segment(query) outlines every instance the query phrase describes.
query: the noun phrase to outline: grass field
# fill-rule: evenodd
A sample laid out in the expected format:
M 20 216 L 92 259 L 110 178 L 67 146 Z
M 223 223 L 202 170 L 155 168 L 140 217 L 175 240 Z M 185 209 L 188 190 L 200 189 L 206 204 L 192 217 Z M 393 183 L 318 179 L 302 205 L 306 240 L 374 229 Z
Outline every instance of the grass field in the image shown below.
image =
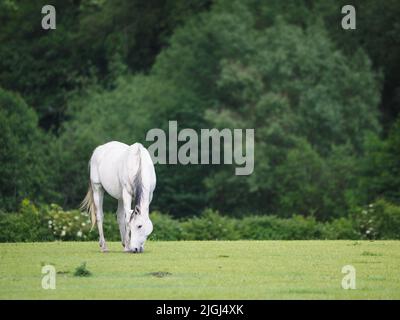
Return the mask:
M 7 299 L 270 299 L 400 299 L 400 241 L 200 241 L 187 241 L 183 242 L 147 242 L 144 254 L 123 254 L 120 243 L 109 243 L 110 252 L 105 254 L 99 252 L 96 242 L 67 242 L 0 244 L 0 299 Z M 41 269 L 44 264 L 53 264 L 57 272 L 55 290 L 44 290 L 41 286 L 42 278 Z M 340 287 L 343 276 L 341 270 L 344 265 L 353 265 L 356 269 L 356 290 L 345 290 Z M 87 268 L 93 274 L 88 277 L 75 277 L 74 270 L 85 261 Z

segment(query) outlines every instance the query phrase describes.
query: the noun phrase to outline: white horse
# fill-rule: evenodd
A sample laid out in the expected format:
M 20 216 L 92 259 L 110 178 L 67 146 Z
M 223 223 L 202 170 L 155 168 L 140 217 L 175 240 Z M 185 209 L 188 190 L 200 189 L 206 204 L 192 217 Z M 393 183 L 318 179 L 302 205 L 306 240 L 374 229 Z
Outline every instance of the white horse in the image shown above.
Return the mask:
M 97 147 L 94 151 L 89 162 L 90 178 L 89 189 L 81 207 L 90 213 L 93 228 L 97 220 L 99 235 L 99 244 L 103 253 L 108 251 L 103 232 L 103 200 L 104 190 L 114 198 L 118 200 L 117 218 L 119 226 L 122 244 L 126 252 L 143 252 L 145 241 L 154 228 L 149 217 L 149 206 L 151 202 L 156 183 L 156 177 L 153 162 L 146 148 L 141 143 L 136 143 L 131 146 L 115 141 Z M 136 203 L 133 211 L 131 208 L 133 198 Z

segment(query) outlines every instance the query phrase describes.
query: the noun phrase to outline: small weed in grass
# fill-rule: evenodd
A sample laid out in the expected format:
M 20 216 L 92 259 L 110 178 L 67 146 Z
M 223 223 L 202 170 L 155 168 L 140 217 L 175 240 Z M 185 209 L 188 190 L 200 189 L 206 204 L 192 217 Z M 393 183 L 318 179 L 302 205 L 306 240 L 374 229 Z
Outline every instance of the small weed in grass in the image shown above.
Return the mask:
M 364 251 L 362 254 L 362 256 L 382 256 L 382 254 L 375 253 L 367 251 Z
M 57 274 L 68 274 L 71 272 L 69 271 L 57 271 Z
M 75 269 L 74 276 L 81 277 L 86 277 L 91 276 L 92 273 L 86 268 L 86 262 L 83 262 L 82 264 Z
M 160 272 L 152 272 L 147 275 L 151 275 L 155 277 L 162 278 L 173 274 L 169 273 L 170 272 L 164 272 L 158 271 Z

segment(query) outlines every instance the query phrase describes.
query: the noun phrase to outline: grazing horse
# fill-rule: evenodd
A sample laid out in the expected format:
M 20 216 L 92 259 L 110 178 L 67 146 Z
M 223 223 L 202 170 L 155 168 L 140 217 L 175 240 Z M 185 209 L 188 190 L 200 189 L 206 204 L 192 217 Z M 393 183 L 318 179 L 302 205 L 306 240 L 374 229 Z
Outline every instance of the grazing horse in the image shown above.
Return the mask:
M 143 252 L 145 241 L 154 228 L 149 217 L 149 206 L 151 202 L 156 183 L 156 177 L 153 163 L 149 153 L 140 143 L 136 143 L 131 146 L 115 141 L 98 146 L 94 151 L 89 162 L 90 178 L 89 189 L 85 198 L 82 203 L 81 209 L 85 210 L 90 213 L 93 228 L 97 221 L 99 236 L 99 244 L 103 253 L 108 251 L 103 232 L 103 196 L 105 191 L 114 198 L 118 200 L 117 219 L 119 226 L 122 244 L 125 252 Z M 134 211 L 131 209 L 133 199 L 135 203 Z

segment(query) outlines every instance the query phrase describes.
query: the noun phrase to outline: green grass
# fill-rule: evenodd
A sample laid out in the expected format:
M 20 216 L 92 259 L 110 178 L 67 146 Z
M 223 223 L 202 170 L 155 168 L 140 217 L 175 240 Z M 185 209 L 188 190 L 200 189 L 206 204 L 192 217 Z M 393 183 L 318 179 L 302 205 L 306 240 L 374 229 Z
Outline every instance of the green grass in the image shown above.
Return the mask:
M 67 242 L 0 244 L 0 299 L 7 299 L 199 299 L 400 299 L 400 241 L 211 241 L 183 241 L 181 242 L 147 242 L 145 254 L 131 254 L 123 253 L 120 243 L 109 243 L 110 252 L 103 254 L 99 252 L 97 242 Z M 41 269 L 44 264 L 53 264 L 57 272 L 56 290 L 44 290 L 41 286 L 42 276 Z M 356 269 L 356 290 L 345 290 L 341 288 L 341 282 L 344 275 L 340 271 L 344 265 L 353 265 Z M 86 261 L 86 268 L 91 274 L 87 277 L 74 277 L 74 271 Z

